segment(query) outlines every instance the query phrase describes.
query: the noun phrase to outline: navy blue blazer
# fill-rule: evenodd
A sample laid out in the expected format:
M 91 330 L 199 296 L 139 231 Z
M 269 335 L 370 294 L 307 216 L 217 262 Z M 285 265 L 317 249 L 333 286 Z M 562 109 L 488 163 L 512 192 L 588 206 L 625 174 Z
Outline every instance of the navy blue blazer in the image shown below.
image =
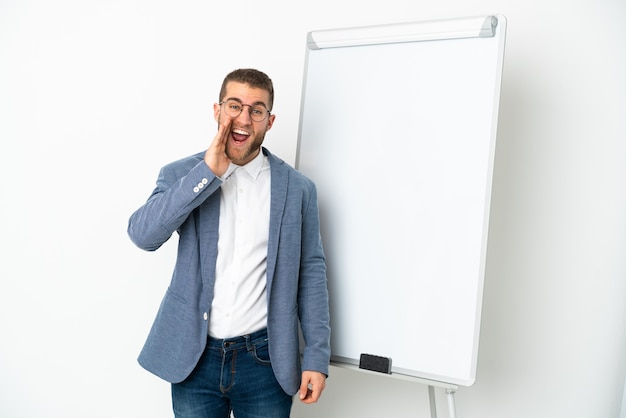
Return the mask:
M 214 290 L 219 218 L 221 180 L 213 174 L 203 160 L 203 152 L 166 165 L 161 169 L 155 189 L 145 204 L 130 216 L 128 228 L 129 237 L 140 248 L 150 251 L 156 250 L 177 231 L 179 236 L 177 260 L 171 280 L 138 361 L 144 368 L 167 381 L 174 383 L 183 381 L 194 369 L 207 344 L 208 322 Z M 330 333 L 325 259 L 321 241 L 316 187 L 312 181 L 263 148 L 264 154 L 268 156 L 271 169 L 271 197 L 267 267 L 268 329 L 270 359 L 276 378 L 286 393 L 293 395 L 298 391 L 302 370 L 318 371 L 327 375 L 330 358 Z M 300 348 L 299 325 L 301 329 L 304 343 Z

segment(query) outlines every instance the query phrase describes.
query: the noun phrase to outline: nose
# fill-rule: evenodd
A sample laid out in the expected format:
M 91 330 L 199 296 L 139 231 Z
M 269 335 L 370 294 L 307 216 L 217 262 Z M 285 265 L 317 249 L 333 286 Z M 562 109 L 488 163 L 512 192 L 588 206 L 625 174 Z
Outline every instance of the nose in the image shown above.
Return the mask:
M 251 106 L 249 105 L 244 104 L 242 105 L 242 109 L 241 113 L 236 117 L 239 118 L 243 117 L 245 122 L 251 122 Z M 248 109 L 245 108 L 247 105 Z

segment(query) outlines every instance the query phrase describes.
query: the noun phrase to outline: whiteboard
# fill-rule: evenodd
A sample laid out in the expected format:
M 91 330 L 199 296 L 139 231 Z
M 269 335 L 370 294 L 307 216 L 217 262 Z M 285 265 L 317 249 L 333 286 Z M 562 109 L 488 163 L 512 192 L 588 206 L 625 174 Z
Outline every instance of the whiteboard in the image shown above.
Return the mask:
M 332 362 L 357 365 L 362 353 L 392 358 L 392 373 L 467 386 L 474 384 L 477 361 L 491 189 L 506 20 L 502 15 L 319 31 L 308 33 L 296 166 L 317 184 L 323 240 L 327 259 L 332 334 Z

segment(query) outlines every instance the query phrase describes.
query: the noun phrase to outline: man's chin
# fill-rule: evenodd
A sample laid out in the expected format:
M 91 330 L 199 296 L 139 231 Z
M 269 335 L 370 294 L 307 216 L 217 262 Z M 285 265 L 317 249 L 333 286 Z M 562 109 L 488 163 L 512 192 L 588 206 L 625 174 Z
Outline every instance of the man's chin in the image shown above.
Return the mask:
M 253 159 L 253 154 L 256 155 L 256 154 L 250 151 L 246 146 L 242 148 L 231 148 L 226 150 L 226 155 L 234 164 L 239 165 L 243 165 Z

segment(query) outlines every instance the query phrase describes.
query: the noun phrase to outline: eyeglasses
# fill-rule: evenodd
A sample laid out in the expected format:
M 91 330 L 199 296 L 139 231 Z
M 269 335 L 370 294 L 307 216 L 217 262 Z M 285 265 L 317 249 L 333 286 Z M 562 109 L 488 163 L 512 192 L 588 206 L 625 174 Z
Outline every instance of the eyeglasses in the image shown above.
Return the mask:
M 249 105 L 243 104 L 238 101 L 233 99 L 228 99 L 230 100 L 220 102 L 219 105 L 225 105 L 224 108 L 227 115 L 233 118 L 237 117 L 242 113 L 244 106 L 249 106 L 249 113 L 252 120 L 257 122 L 261 122 L 267 118 L 270 113 L 262 104 Z

